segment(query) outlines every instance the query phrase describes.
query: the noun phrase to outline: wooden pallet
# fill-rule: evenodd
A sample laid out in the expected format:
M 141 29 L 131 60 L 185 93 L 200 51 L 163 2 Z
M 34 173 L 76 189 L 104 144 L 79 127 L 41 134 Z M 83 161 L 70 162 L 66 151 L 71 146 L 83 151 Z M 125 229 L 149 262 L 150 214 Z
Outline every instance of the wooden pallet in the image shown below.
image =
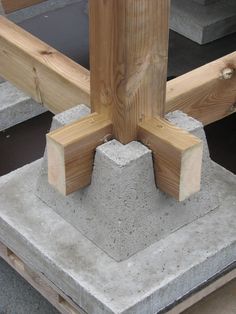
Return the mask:
M 15 270 L 34 288 L 56 308 L 60 313 L 65 314 L 86 314 L 86 312 L 84 311 L 58 288 L 41 273 L 35 271 L 17 256 L 14 252 L 1 242 L 0 243 L 0 257 L 2 258 Z M 225 285 L 229 282 L 236 278 L 236 268 L 224 272 L 224 275 L 219 276 L 213 280 L 208 284 L 203 286 L 201 289 L 197 289 L 188 296 L 178 302 L 178 304 L 173 305 L 171 309 L 161 312 L 168 314 L 178 314 L 189 308 L 207 296 Z
M 41 273 L 35 271 L 24 262 L 10 249 L 2 243 L 0 241 L 0 257 L 2 258 L 15 270 L 34 288 L 55 307 L 60 313 L 65 314 L 87 314 L 58 288 Z

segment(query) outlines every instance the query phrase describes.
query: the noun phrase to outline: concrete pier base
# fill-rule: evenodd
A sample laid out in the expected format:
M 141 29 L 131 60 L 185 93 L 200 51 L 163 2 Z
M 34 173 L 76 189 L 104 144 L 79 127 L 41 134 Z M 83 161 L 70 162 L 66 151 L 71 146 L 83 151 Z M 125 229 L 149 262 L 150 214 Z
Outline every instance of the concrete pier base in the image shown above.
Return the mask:
M 97 150 L 91 186 L 68 197 L 60 197 L 46 182 L 46 157 L 28 165 L 0 178 L 0 240 L 35 271 L 42 273 L 88 314 L 156 314 L 217 274 L 236 260 L 236 176 L 211 161 L 208 154 L 207 144 L 205 143 L 203 171 L 203 189 L 199 194 L 180 204 L 157 190 L 154 184 L 150 151 L 138 142 L 124 146 L 115 141 L 101 145 Z M 183 127 L 205 140 L 202 125 L 195 120 L 178 111 L 167 116 L 171 122 Z M 53 128 L 65 124 L 89 113 L 88 107 L 80 106 L 60 115 L 54 119 Z
M 36 176 L 41 167 L 41 159 L 0 179 L 0 240 L 10 248 L 21 258 L 35 270 L 42 273 L 89 314 L 154 314 L 180 298 L 210 278 L 236 260 L 236 177 L 219 166 L 215 165 L 212 183 L 219 194 L 221 206 L 187 225 L 122 262 L 117 262 L 98 247 L 37 197 L 34 193 L 36 182 Z
M 157 189 L 155 184 L 152 157 L 151 151 L 139 142 L 132 142 L 125 146 L 114 140 L 98 147 L 96 152 L 91 185 L 66 197 L 61 194 L 48 184 L 47 169 L 47 156 L 45 155 L 37 186 L 37 194 L 39 198 L 103 250 L 117 261 L 124 260 L 185 225 L 213 210 L 219 205 L 218 194 L 212 182 L 213 164 L 210 159 L 203 126 L 197 121 L 180 112 L 175 112 L 166 116 L 174 124 L 187 130 L 202 139 L 204 143 L 204 151 L 202 175 L 202 186 L 201 191 L 184 202 L 178 202 Z M 89 112 L 86 106 L 81 105 L 54 117 L 52 130 L 82 117 Z

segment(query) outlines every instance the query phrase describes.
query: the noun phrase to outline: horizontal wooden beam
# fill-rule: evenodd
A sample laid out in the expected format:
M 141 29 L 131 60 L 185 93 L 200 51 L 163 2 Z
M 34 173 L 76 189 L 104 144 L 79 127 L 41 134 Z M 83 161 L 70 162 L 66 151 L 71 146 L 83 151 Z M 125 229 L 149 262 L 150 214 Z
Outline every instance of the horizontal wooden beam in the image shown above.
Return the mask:
M 101 114 L 93 113 L 93 114 L 67 126 L 58 129 L 52 132 L 47 135 L 48 168 L 48 177 L 49 183 L 55 187 L 58 191 L 64 195 L 67 195 L 90 184 L 92 172 L 94 155 L 96 147 L 100 145 L 111 138 L 113 133 L 111 121 L 107 120 L 106 116 Z
M 38 39 L 28 33 L 2 17 L 0 17 L 0 75 L 4 77 L 35 99 L 37 102 L 42 103 L 51 111 L 55 113 L 64 111 L 78 104 L 84 103 L 90 107 L 90 73 L 84 68 Z M 236 112 L 236 52 L 234 52 L 168 82 L 167 86 L 166 105 L 165 109 L 166 113 L 177 110 L 181 110 L 191 116 L 199 120 L 205 125 L 216 121 L 235 112 Z
M 89 104 L 89 94 L 90 84 L 89 71 L 38 39 L 0 15 L 0 75 L 14 84 L 32 97 L 36 101 L 45 105 L 48 109 L 54 113 L 61 112 L 74 106 L 81 103 L 85 104 Z
M 167 87 L 166 112 L 172 112 L 170 111 L 180 110 L 195 118 L 200 121 L 205 125 L 206 125 L 219 120 L 226 116 L 236 112 L 236 52 L 235 52 L 212 62 L 207 64 L 173 80 L 168 82 Z
M 37 4 L 48 0 L 0 0 L 4 9 L 5 13 L 7 13 L 7 14 L 15 11 L 21 9 Z
M 203 144 L 201 140 L 184 130 L 179 128 L 160 118 L 151 118 L 153 119 L 148 119 L 139 125 L 138 139 L 152 150 L 153 154 L 154 167 L 156 183 L 159 189 L 174 197 L 179 201 L 182 201 L 189 197 L 200 190 L 201 180 L 201 171 L 203 148 Z

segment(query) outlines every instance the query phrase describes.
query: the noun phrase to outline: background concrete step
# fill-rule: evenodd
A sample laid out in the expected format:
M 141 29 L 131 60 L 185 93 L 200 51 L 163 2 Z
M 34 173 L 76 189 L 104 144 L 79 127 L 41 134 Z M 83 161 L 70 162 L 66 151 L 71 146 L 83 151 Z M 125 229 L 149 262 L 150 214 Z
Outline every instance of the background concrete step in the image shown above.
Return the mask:
M 171 29 L 184 36 L 200 44 L 205 44 L 232 33 L 236 32 L 236 0 L 221 0 L 214 3 L 210 5 L 204 6 L 191 0 L 172 0 L 172 4 L 170 24 Z
M 12 126 L 27 120 L 40 114 L 48 110 L 41 105 L 37 103 L 31 98 L 16 88 L 9 82 L 4 82 L 0 84 L 0 131 L 4 130 Z
M 195 2 L 203 5 L 207 5 L 217 2 L 221 1 L 219 0 L 192 0 Z

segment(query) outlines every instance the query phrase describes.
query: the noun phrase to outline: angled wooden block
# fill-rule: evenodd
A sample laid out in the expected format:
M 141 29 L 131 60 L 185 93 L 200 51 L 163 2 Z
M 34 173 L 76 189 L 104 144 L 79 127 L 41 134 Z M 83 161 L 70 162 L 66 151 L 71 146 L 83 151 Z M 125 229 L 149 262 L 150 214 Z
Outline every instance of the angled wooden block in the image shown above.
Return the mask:
M 157 186 L 163 191 L 181 201 L 182 201 L 200 190 L 202 157 L 203 151 L 203 144 L 201 140 L 184 130 L 173 125 L 161 118 L 153 118 L 145 121 L 139 125 L 138 137 L 140 141 L 151 149 L 153 153 L 154 166 L 156 182 Z
M 79 121 L 58 129 L 48 134 L 47 135 L 48 167 L 48 177 L 49 183 L 55 187 L 60 192 L 64 195 L 67 195 L 90 184 L 93 165 L 94 155 L 96 147 L 100 145 L 112 137 L 112 123 L 103 115 L 94 113 L 89 116 L 84 118 Z

